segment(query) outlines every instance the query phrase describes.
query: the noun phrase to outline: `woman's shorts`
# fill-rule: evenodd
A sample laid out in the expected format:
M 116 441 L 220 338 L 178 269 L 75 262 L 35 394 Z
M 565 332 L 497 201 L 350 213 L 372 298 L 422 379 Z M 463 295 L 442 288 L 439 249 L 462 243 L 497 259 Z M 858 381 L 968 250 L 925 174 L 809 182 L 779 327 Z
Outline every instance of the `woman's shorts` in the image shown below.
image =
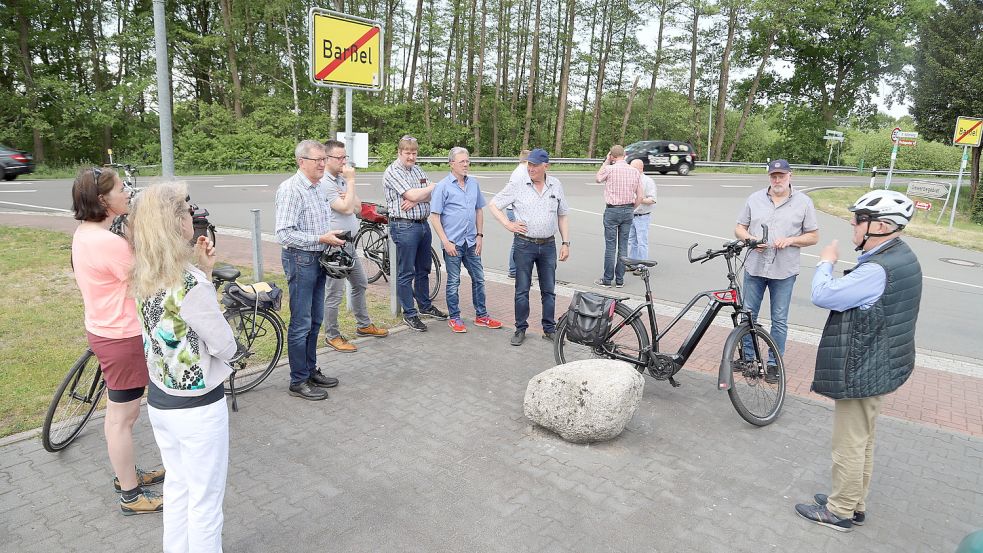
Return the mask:
M 149 381 L 149 375 L 143 348 L 143 339 L 141 335 L 127 338 L 104 338 L 87 332 L 89 344 L 100 364 L 108 389 L 117 391 L 140 389 L 146 387 Z

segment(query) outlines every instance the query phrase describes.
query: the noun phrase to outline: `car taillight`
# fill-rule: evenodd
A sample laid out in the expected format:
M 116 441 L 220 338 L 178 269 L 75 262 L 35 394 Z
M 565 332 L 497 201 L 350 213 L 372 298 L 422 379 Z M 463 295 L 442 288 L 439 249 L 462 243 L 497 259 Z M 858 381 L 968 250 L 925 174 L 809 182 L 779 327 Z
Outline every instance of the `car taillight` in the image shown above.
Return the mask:
M 17 153 L 19 154 L 14 154 L 10 157 L 14 160 L 21 163 L 26 163 L 29 161 L 27 157 L 22 154 Z

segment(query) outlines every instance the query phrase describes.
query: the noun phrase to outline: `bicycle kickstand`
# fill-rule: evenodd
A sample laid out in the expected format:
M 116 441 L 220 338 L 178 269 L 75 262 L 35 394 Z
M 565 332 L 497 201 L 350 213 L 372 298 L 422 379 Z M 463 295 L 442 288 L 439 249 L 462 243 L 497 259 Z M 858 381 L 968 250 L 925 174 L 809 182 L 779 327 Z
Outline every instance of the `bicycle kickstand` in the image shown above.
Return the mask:
M 669 377 L 669 379 L 668 380 L 672 387 L 677 388 L 681 386 L 681 383 L 677 382 L 673 377 Z

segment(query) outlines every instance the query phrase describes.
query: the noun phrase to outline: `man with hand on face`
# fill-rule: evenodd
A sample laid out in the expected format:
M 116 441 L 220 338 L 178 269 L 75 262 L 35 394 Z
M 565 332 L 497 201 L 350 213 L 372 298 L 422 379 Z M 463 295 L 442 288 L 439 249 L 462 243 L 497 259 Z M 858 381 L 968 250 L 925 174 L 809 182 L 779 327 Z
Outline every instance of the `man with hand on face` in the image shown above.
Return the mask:
M 814 204 L 807 194 L 793 190 L 791 183 L 791 168 L 786 160 L 780 159 L 769 163 L 767 171 L 770 181 L 770 187 L 754 193 L 748 198 L 738 218 L 734 236 L 742 240 L 762 237 L 762 226 L 769 228 L 769 243 L 749 253 L 746 260 L 743 291 L 745 305 L 757 320 L 765 289 L 770 290 L 771 332 L 780 354 L 784 355 L 787 336 L 788 311 L 796 278 L 800 270 L 800 249 L 818 243 L 818 227 Z M 776 362 L 769 354 L 769 379 L 777 374 Z M 750 340 L 745 343 L 745 353 L 752 354 Z
M 512 346 L 519 346 L 523 343 L 528 326 L 529 298 L 533 266 L 537 267 L 542 303 L 543 339 L 553 340 L 555 331 L 555 279 L 557 256 L 555 237 L 558 231 L 562 240 L 559 250 L 559 261 L 565 261 L 569 256 L 569 239 L 568 206 L 560 180 L 546 174 L 549 166 L 549 155 L 544 149 L 534 149 L 529 155 L 527 164 L 528 178 L 511 183 L 494 197 L 490 206 L 491 213 L 507 229 L 515 235 L 516 282 L 515 287 L 515 311 L 516 329 L 511 341 Z M 511 222 L 501 210 L 511 206 L 517 219 Z
M 604 163 L 597 173 L 596 180 L 604 183 L 604 198 L 606 206 L 603 216 L 603 223 L 605 246 L 603 276 L 593 282 L 600 287 L 609 287 L 613 284 L 617 287 L 623 287 L 626 267 L 620 258 L 629 256 L 628 246 L 630 230 L 632 226 L 634 209 L 640 205 L 644 196 L 644 190 L 640 172 L 628 165 L 625 161 L 626 152 L 623 146 L 613 145 Z
M 275 236 L 282 246 L 281 259 L 287 279 L 291 314 L 288 329 L 287 348 L 290 367 L 289 395 L 311 400 L 325 400 L 328 396 L 326 389 L 338 385 L 338 379 L 323 375 L 315 362 L 320 327 L 323 321 L 326 275 L 318 260 L 327 246 L 339 246 L 346 243 L 337 236 L 342 231 L 330 230 L 329 208 L 325 191 L 326 186 L 321 185 L 327 159 L 324 145 L 314 140 L 304 140 L 294 149 L 299 171 L 278 186 L 275 198 Z
M 328 278 L 325 300 L 325 333 L 328 346 L 342 353 L 354 353 L 358 348 L 340 334 L 338 323 L 339 308 L 344 294 L 345 282 L 351 283 L 351 301 L 356 320 L 356 336 L 386 337 L 389 331 L 375 327 L 369 316 L 365 295 L 368 283 L 363 266 L 360 262 L 356 262 L 346 279 Z M 329 209 L 330 229 L 349 232 L 353 236 L 358 233 L 359 223 L 355 213 L 361 206 L 361 202 L 355 191 L 355 169 L 347 163 L 348 159 L 344 142 L 329 140 L 325 142 L 326 154 L 326 171 L 322 181 Z M 350 243 L 343 246 L 355 257 L 354 247 Z

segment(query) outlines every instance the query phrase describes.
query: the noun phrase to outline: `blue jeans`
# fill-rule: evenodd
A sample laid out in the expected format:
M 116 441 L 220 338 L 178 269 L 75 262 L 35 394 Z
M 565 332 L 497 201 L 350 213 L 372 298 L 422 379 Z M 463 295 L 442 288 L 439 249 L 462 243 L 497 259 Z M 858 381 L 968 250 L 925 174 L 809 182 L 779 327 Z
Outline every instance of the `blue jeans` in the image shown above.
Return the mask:
M 628 248 L 629 256 L 633 259 L 648 259 L 648 242 L 649 226 L 651 213 L 642 215 L 633 215 L 633 219 L 629 237 Z
M 458 255 L 450 256 L 445 250 L 442 255 L 446 265 L 447 275 L 446 296 L 449 315 L 451 319 L 460 318 L 459 291 L 462 263 L 467 270 L 472 282 L 472 298 L 477 317 L 484 317 L 488 314 L 486 308 L 483 269 L 480 256 L 476 252 L 476 245 L 456 245 Z
M 533 265 L 537 267 L 542 304 L 542 326 L 544 331 L 551 333 L 555 331 L 555 275 L 557 263 L 557 254 L 555 240 L 541 245 L 517 238 L 514 242 L 515 250 L 516 274 L 514 307 L 515 311 L 515 326 L 517 330 L 525 330 L 529 327 L 527 321 L 529 314 L 529 295 L 531 284 Z
M 291 384 L 298 384 L 307 380 L 316 368 L 316 351 L 320 327 L 323 321 L 326 275 L 319 263 L 320 252 L 311 252 L 293 249 L 282 249 L 281 260 L 286 275 L 289 295 L 290 317 L 287 334 L 287 344 Z
M 516 268 L 514 256 L 515 248 L 515 244 L 516 238 L 513 236 L 512 244 L 510 250 L 508 258 L 509 262 L 509 275 L 515 276 L 516 272 Z M 513 209 L 506 209 L 505 213 L 509 221 L 515 221 L 515 217 Z
M 619 257 L 628 255 L 628 241 L 633 215 L 633 206 L 629 205 L 622 207 L 606 208 L 603 215 L 603 222 L 605 246 L 603 282 L 609 284 L 614 280 L 617 283 L 624 283 L 625 266 Z
M 430 226 L 426 221 L 418 222 L 392 221 L 389 225 L 391 237 L 397 248 L 397 294 L 400 305 L 406 317 L 418 316 L 418 311 L 414 303 L 414 298 L 421 311 L 426 311 L 432 306 L 429 297 L 429 273 L 431 269 L 431 242 L 432 236 Z
M 770 333 L 775 342 L 780 354 L 784 356 L 788 325 L 788 314 L 792 294 L 797 274 L 784 279 L 771 279 L 764 277 L 753 276 L 745 272 L 743 290 L 743 298 L 745 306 L 752 312 L 754 319 L 757 319 L 766 287 L 769 289 L 769 300 L 771 311 L 771 326 Z M 746 356 L 753 356 L 753 349 L 749 339 L 744 342 L 744 352 Z M 774 364 L 774 356 L 769 352 L 769 362 Z

